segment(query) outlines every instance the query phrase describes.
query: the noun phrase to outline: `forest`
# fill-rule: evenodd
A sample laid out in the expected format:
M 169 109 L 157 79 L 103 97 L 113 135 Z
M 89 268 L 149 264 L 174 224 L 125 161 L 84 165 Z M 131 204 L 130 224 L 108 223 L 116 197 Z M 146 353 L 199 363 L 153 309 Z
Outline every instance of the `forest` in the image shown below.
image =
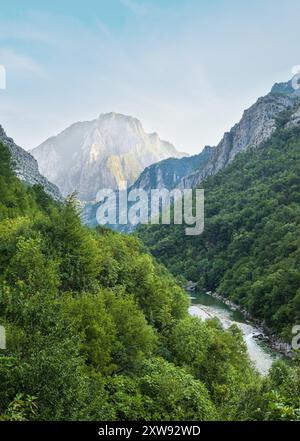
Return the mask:
M 233 326 L 225 332 L 216 319 L 204 321 L 188 315 L 188 298 L 178 279 L 149 253 L 140 239 L 131 235 L 121 235 L 103 227 L 92 230 L 82 225 L 76 199 L 73 194 L 63 203 L 54 202 L 39 186 L 30 187 L 19 181 L 14 173 L 9 153 L 4 145 L 0 145 L 0 325 L 6 327 L 6 349 L 0 350 L 0 421 L 95 420 L 300 420 L 300 364 L 297 358 L 290 362 L 279 361 L 274 364 L 268 376 L 263 378 L 256 372 L 249 359 L 239 330 Z M 266 161 L 259 163 L 252 152 L 238 159 L 245 170 L 230 168 L 209 183 L 207 208 L 210 220 L 204 236 L 191 243 L 176 228 L 169 237 L 157 231 L 145 234 L 147 245 L 175 273 L 197 280 L 211 288 L 215 286 L 241 300 L 249 296 L 249 303 L 254 310 L 263 313 L 259 301 L 262 284 L 271 288 L 265 291 L 271 312 L 285 295 L 285 310 L 278 309 L 273 320 L 280 330 L 291 320 L 299 294 L 292 298 L 293 288 L 296 283 L 296 230 L 298 189 L 295 161 L 299 140 L 294 134 L 277 135 L 260 154 Z M 258 171 L 263 178 L 256 192 L 252 191 Z M 287 287 L 283 290 L 275 290 L 274 278 Z M 226 202 L 219 195 L 225 193 L 235 199 Z M 278 238 L 269 250 L 268 245 L 271 235 Z M 150 234 L 155 234 L 156 247 L 151 246 Z M 235 208 L 239 208 L 240 217 L 230 216 Z M 285 173 L 279 160 L 284 156 Z M 254 221 L 258 224 L 255 232 L 252 228 Z M 270 156 L 277 154 L 278 162 Z M 258 240 L 264 231 L 263 242 Z M 225 176 L 230 176 L 226 187 Z M 219 191 L 215 182 L 221 183 Z

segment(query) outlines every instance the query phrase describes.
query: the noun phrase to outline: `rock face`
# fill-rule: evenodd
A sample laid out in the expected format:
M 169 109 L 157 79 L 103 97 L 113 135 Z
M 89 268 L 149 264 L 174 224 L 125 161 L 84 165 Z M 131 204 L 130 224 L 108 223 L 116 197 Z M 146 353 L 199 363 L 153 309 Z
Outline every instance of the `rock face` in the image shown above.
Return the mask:
M 32 155 L 14 143 L 13 139 L 7 136 L 4 130 L 0 124 L 0 142 L 7 146 L 10 152 L 13 163 L 17 177 L 21 180 L 31 185 L 40 185 L 44 188 L 45 192 L 51 196 L 56 200 L 61 200 L 62 196 L 58 188 L 50 182 L 45 177 L 40 174 L 37 162 Z
M 130 189 L 139 188 L 146 190 L 166 188 L 170 190 L 180 186 L 181 181 L 185 176 L 193 173 L 193 172 L 202 168 L 208 163 L 214 151 L 213 147 L 206 146 L 201 153 L 193 156 L 179 159 L 171 158 L 156 163 L 144 169 L 144 170 L 139 177 L 131 187 Z
M 197 186 L 210 175 L 213 175 L 230 163 L 238 153 L 246 150 L 250 147 L 256 147 L 269 138 L 276 128 L 276 119 L 281 111 L 293 108 L 296 109 L 300 102 L 300 91 L 293 89 L 290 81 L 286 83 L 275 84 L 270 93 L 263 97 L 259 98 L 255 104 L 245 111 L 240 121 L 230 131 L 225 133 L 221 141 L 214 149 L 214 151 L 206 165 L 182 179 L 179 187 L 186 188 L 193 188 Z M 294 115 L 295 120 L 300 118 L 299 112 Z
M 173 145 L 160 139 L 156 133 L 150 134 L 145 133 L 139 120 L 132 117 L 114 113 L 101 114 L 97 120 L 75 123 L 56 136 L 48 139 L 32 151 L 33 156 L 37 159 L 41 172 L 59 187 L 62 193 L 66 195 L 77 190 L 79 199 L 86 202 L 94 200 L 99 189 L 106 188 L 116 189 L 121 181 L 127 181 L 130 186 L 145 168 L 151 164 L 170 157 L 182 157 L 186 155 L 176 151 Z

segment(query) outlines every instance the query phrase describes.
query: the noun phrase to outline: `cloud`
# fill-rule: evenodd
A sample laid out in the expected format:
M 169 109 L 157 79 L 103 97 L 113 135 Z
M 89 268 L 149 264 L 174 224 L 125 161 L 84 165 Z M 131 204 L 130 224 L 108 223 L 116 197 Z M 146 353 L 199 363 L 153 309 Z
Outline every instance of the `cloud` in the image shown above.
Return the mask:
M 134 1 L 136 0 L 120 0 L 121 4 L 128 8 L 131 12 L 138 16 L 145 16 L 150 10 L 149 5 L 145 3 Z
M 23 54 L 18 53 L 11 49 L 0 47 L 0 62 L 5 68 L 10 69 L 26 71 L 40 76 L 44 76 L 45 74 L 44 70 L 40 64 L 30 57 Z
M 14 20 L 6 19 L 4 21 L 3 17 L 0 21 L 0 38 L 3 39 L 17 40 L 30 41 L 36 41 L 47 42 L 49 38 L 48 33 L 42 28 L 38 28 L 31 20 L 31 16 L 27 16 L 27 21 L 25 17 L 21 20 L 17 19 Z

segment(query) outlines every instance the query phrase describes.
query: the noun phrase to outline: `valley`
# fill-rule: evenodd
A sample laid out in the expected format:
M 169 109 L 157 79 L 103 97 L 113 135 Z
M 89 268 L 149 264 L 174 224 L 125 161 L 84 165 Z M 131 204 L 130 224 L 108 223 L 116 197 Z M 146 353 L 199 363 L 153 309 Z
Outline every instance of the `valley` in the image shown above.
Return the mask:
M 58 172 L 56 186 L 41 174 L 33 156 L 16 145 L 2 129 L 0 143 L 0 318 L 7 339 L 7 349 L 0 353 L 0 379 L 4 387 L 0 393 L 0 420 L 37 421 L 60 420 L 122 421 L 139 420 L 299 420 L 299 396 L 293 392 L 300 387 L 300 367 L 297 352 L 289 360 L 280 357 L 257 338 L 261 331 L 252 321 L 248 321 L 231 305 L 236 304 L 287 343 L 292 339 L 292 328 L 298 319 L 300 307 L 299 204 L 300 136 L 299 97 L 286 86 L 277 85 L 267 97 L 258 100 L 216 147 L 207 147 L 195 157 L 185 157 L 156 136 L 142 134 L 155 140 L 155 144 L 140 146 L 132 134 L 142 130 L 140 123 L 130 117 L 108 114 L 95 121 L 72 126 L 56 138 L 48 140 L 42 149 L 41 171 L 49 164 L 48 177 Z M 203 233 L 197 236 L 186 236 L 182 224 L 140 226 L 130 234 L 114 232 L 107 226 L 98 226 L 94 219 L 96 206 L 90 199 L 100 183 L 116 186 L 125 173 L 130 177 L 133 189 L 143 188 L 147 195 L 152 186 L 183 189 L 188 185 L 205 188 L 205 225 Z M 140 165 L 139 171 L 126 156 L 129 148 L 129 155 L 141 154 L 151 165 Z M 183 287 L 188 281 L 199 288 L 190 306 Z M 130 143 L 116 127 L 121 119 L 130 133 Z M 82 222 L 82 206 L 90 207 L 85 226 Z M 108 157 L 105 148 L 116 153 L 119 159 Z M 219 299 L 200 293 L 213 291 Z M 155 162 L 160 155 L 166 158 L 161 162 Z M 93 130 L 82 131 L 85 124 Z M 147 155 L 154 148 L 156 155 Z
M 277 436 L 287 437 L 292 426 L 286 422 L 300 422 L 300 127 L 299 0 L 272 1 L 126 0 L 45 1 L 16 0 L 1 2 L 0 33 L 0 439 L 59 437 L 89 439 L 104 437 L 135 439 L 142 435 L 167 436 L 180 435 L 237 439 L 274 428 Z

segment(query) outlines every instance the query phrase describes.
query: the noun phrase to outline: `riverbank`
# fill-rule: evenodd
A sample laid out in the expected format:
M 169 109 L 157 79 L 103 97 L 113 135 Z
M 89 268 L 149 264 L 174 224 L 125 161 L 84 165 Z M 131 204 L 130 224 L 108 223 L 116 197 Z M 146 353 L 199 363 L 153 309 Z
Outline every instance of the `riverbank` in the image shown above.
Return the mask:
M 259 330 L 252 325 L 253 324 L 246 323 L 245 319 L 242 319 L 242 315 L 233 311 L 221 301 L 212 298 L 203 293 L 199 295 L 199 294 L 193 299 L 193 303 L 189 308 L 189 314 L 200 318 L 203 320 L 217 318 L 225 331 L 234 325 L 240 330 L 244 341 L 246 345 L 249 357 L 257 371 L 263 376 L 267 375 L 274 361 L 280 357 L 278 353 L 272 350 L 266 343 L 259 341 L 255 337 L 259 334 Z
M 264 322 L 259 320 L 251 315 L 246 309 L 235 303 L 218 293 L 209 291 L 206 291 L 206 295 L 210 296 L 222 302 L 227 306 L 233 311 L 238 311 L 242 314 L 246 321 L 248 321 L 253 324 L 259 331 L 255 338 L 266 343 L 273 350 L 286 357 L 293 358 L 293 353 L 291 345 L 281 340 L 266 326 Z M 189 282 L 186 288 L 189 294 L 192 294 L 196 289 L 198 283 Z

